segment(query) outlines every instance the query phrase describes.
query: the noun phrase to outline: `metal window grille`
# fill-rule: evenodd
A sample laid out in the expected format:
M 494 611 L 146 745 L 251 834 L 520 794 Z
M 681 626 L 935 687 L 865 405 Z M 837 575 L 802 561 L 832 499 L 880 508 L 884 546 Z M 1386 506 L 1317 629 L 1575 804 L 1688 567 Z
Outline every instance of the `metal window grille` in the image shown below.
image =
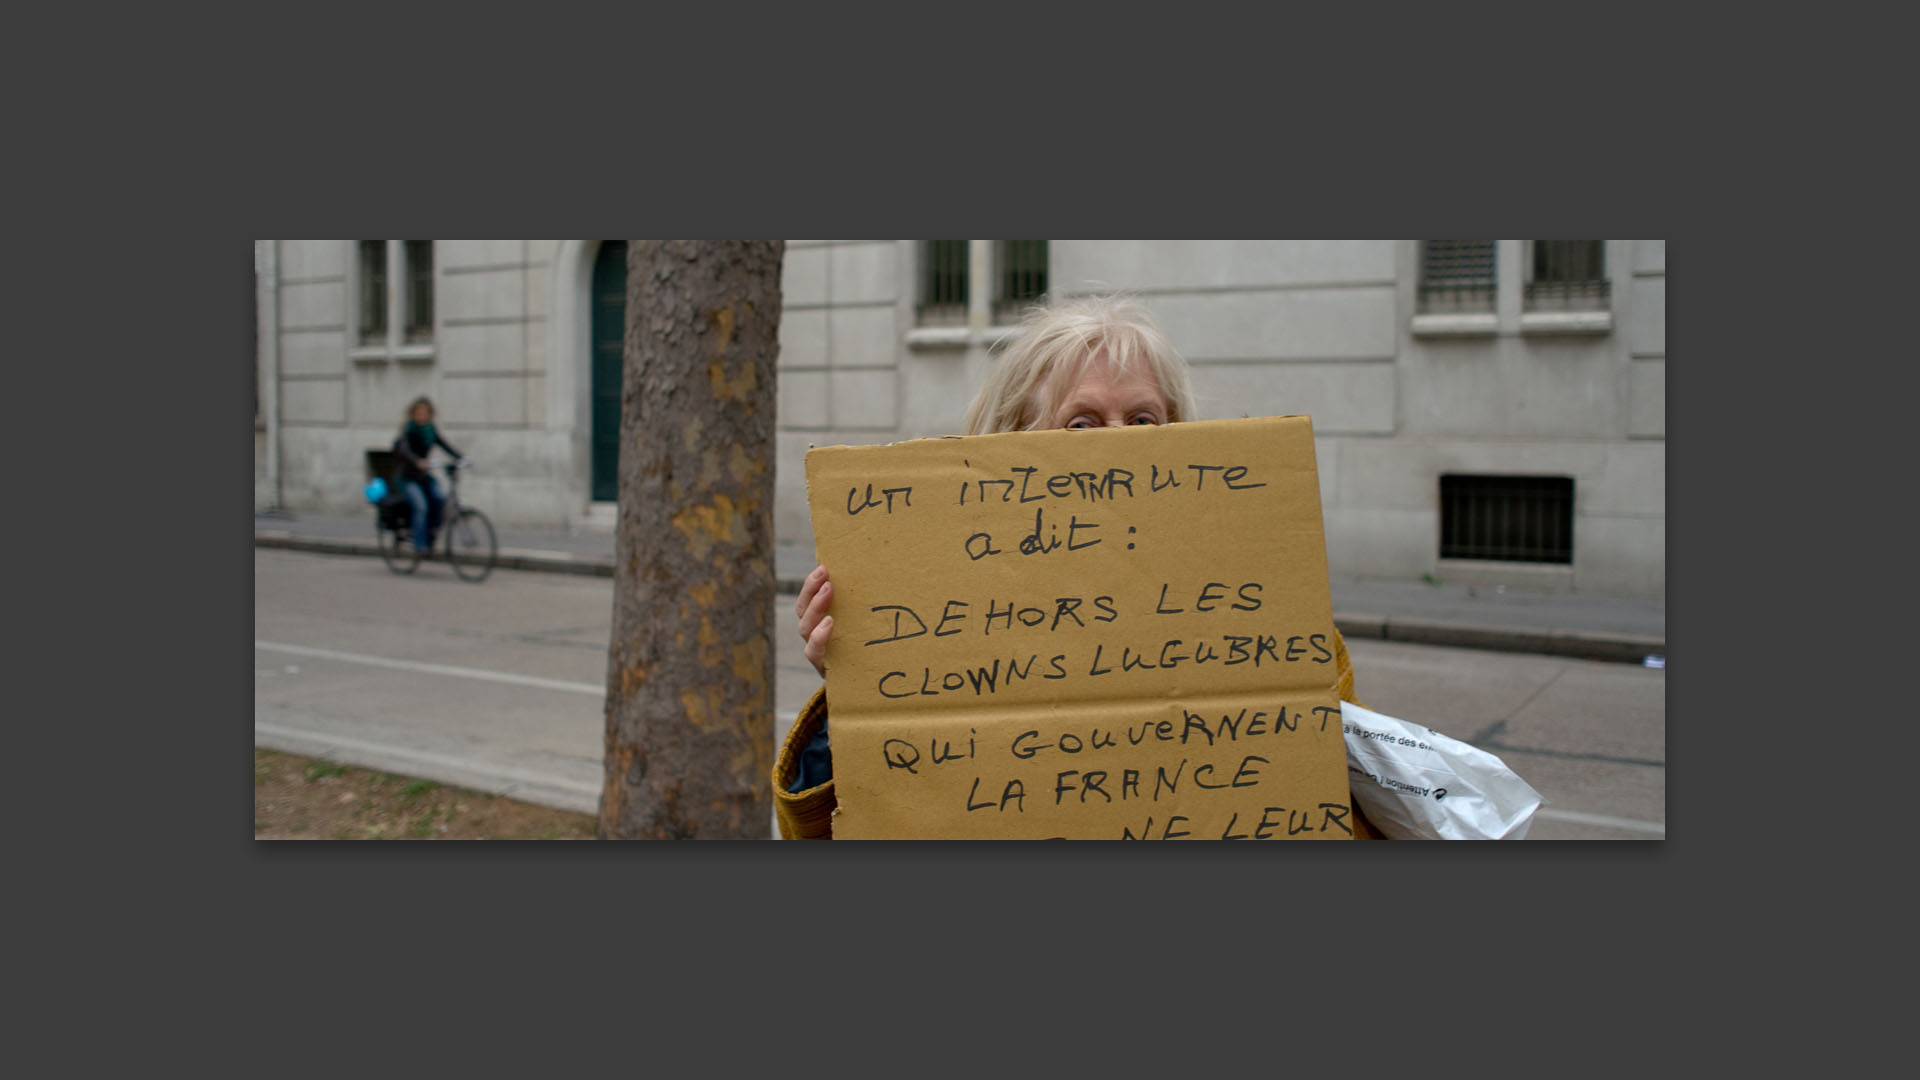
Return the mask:
M 1016 321 L 1025 308 L 1039 301 L 1047 292 L 1047 276 L 1048 242 L 1044 240 L 998 240 L 995 247 L 996 287 L 993 310 L 996 323 Z
M 386 240 L 360 240 L 358 244 L 359 270 L 359 330 L 363 343 L 381 343 L 386 339 L 387 271 Z
M 1573 481 L 1570 477 L 1519 476 L 1443 475 L 1441 479 L 1441 558 L 1571 564 L 1573 541 Z
M 407 280 L 407 315 L 406 332 L 408 342 L 430 341 L 433 327 L 433 277 L 432 240 L 409 240 L 404 242 Z
M 1597 240 L 1537 240 L 1532 242 L 1531 274 L 1524 291 L 1526 308 L 1538 310 L 1583 310 L 1607 307 L 1610 299 L 1610 286 L 1604 268 L 1604 242 Z
M 926 240 L 921 246 L 919 317 L 923 325 L 960 325 L 965 323 L 969 299 L 969 242 L 965 240 Z
M 1495 242 L 1491 240 L 1429 240 L 1423 242 L 1418 308 L 1423 312 L 1492 311 L 1494 306 L 1496 282 Z

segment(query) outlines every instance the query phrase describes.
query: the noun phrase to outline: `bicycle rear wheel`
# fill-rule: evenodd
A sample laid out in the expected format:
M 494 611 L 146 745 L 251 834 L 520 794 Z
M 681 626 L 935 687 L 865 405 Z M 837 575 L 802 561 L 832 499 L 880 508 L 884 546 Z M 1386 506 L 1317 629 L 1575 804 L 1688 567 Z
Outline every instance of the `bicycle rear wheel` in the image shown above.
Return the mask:
M 408 537 L 404 537 L 396 530 L 377 520 L 376 531 L 378 549 L 388 568 L 396 574 L 411 574 L 418 566 L 421 554 Z
M 497 546 L 493 528 L 484 514 L 476 510 L 462 508 L 457 517 L 444 526 L 447 534 L 446 549 L 448 561 L 457 575 L 467 581 L 478 582 L 484 580 L 493 568 L 497 555 Z

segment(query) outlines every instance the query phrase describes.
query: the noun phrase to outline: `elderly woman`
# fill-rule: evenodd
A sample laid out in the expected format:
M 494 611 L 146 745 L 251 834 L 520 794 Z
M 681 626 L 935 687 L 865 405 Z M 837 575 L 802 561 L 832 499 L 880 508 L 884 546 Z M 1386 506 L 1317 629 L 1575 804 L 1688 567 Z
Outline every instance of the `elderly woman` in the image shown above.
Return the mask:
M 1049 429 L 1086 429 L 1197 420 L 1187 366 L 1141 304 L 1121 298 L 1108 297 L 1074 301 L 1030 310 L 1019 333 L 1005 348 L 965 417 L 966 435 Z M 772 776 L 777 816 L 782 835 L 789 839 L 829 838 L 834 805 L 827 703 L 823 686 L 802 710 L 778 754 Z M 831 579 L 826 568 L 818 565 L 805 579 L 795 608 L 808 662 L 824 677 L 826 646 L 833 632 Z M 1353 672 L 1345 644 L 1337 630 L 1334 635 L 1339 697 L 1356 703 Z M 1380 835 L 1354 806 L 1355 836 L 1372 839 Z

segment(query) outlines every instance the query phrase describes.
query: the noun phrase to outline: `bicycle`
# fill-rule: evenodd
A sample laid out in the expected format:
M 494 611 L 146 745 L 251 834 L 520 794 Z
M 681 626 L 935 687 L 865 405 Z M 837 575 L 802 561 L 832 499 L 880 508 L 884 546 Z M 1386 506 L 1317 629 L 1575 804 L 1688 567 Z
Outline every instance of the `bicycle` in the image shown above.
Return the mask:
M 497 542 L 491 522 L 481 511 L 460 503 L 458 495 L 458 472 L 464 465 L 458 461 L 443 465 L 449 475 L 440 531 L 446 537 L 445 558 L 458 577 L 470 582 L 482 582 L 490 573 L 497 559 Z M 413 545 L 412 506 L 397 490 L 382 501 L 376 517 L 376 535 L 380 554 L 390 570 L 397 574 L 412 574 L 425 553 Z M 432 549 L 437 538 L 429 534 L 428 550 Z

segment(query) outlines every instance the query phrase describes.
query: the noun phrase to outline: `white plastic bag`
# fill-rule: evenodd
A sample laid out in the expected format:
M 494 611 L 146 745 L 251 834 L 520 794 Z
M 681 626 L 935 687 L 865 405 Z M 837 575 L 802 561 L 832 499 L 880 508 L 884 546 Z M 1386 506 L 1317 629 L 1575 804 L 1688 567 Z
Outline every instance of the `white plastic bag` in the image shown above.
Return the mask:
M 1524 839 L 1535 812 L 1544 800 L 1496 756 L 1424 727 L 1343 701 L 1341 705 L 1353 797 L 1369 820 L 1393 839 Z

